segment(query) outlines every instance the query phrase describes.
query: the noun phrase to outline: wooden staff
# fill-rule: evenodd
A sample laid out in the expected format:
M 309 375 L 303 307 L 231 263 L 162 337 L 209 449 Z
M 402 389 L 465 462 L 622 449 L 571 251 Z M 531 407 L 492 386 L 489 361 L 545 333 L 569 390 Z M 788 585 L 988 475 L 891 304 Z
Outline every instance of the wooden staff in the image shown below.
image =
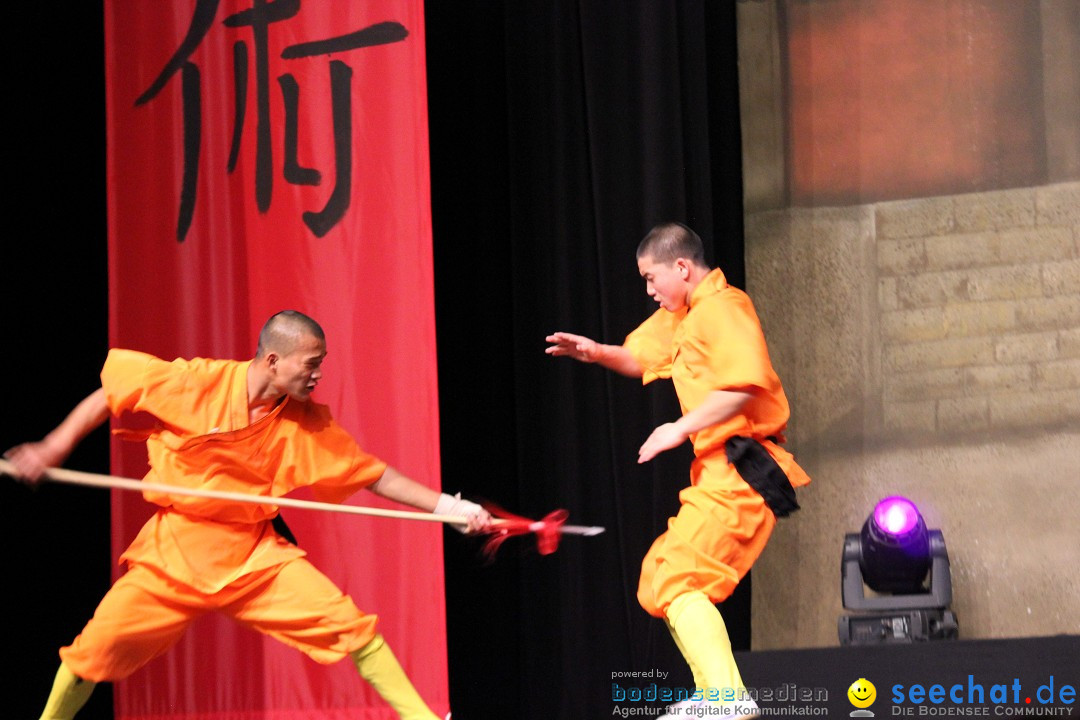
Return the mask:
M 319 511 L 444 523 L 464 526 L 468 524 L 469 518 L 423 512 L 396 510 L 311 501 L 281 497 L 272 497 L 243 493 L 220 491 L 163 484 L 58 468 L 48 468 L 43 479 L 54 482 L 84 486 L 115 489 L 137 492 L 158 492 L 171 495 L 215 499 L 250 504 L 267 505 Z M 558 532 L 589 536 L 602 533 L 605 528 L 568 525 L 558 526 Z M 0 458 L 0 473 L 18 477 L 14 465 L 9 461 Z M 511 521 L 503 519 L 494 519 L 492 532 L 502 532 L 502 525 L 512 525 Z M 535 521 L 526 530 L 536 532 L 544 528 L 544 521 Z
M 43 479 L 54 482 L 84 486 L 125 490 L 136 492 L 158 492 L 172 495 L 224 500 L 249 504 L 267 505 L 320 511 L 447 523 L 457 525 L 468 525 L 468 519 L 464 517 L 427 513 L 345 505 L 280 497 L 272 497 L 241 493 L 184 487 L 57 468 L 49 468 Z M 0 459 L 0 472 L 16 477 L 14 465 L 9 461 Z

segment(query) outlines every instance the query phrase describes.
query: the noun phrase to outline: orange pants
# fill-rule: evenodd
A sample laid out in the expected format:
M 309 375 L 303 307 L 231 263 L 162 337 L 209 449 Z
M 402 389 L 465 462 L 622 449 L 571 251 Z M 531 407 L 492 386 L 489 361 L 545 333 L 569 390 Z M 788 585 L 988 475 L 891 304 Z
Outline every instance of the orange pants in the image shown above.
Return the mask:
M 671 602 L 680 595 L 695 590 L 705 593 L 714 604 L 728 598 L 762 552 L 776 523 L 776 518 L 759 494 L 743 481 L 724 456 L 720 455 L 707 462 L 695 461 L 691 471 L 692 485 L 679 493 L 681 508 L 675 517 L 669 520 L 668 530 L 655 540 L 643 561 L 637 595 L 639 603 L 651 616 L 664 618 Z
M 121 680 L 173 646 L 196 618 L 210 611 L 222 612 L 245 625 L 295 647 L 322 664 L 334 663 L 373 640 L 377 616 L 362 613 L 348 596 L 304 558 L 296 558 L 278 566 L 244 576 L 217 593 L 207 594 L 176 582 L 144 566 L 134 563 L 105 595 L 92 618 L 71 645 L 60 650 L 61 659 L 78 677 L 96 682 Z

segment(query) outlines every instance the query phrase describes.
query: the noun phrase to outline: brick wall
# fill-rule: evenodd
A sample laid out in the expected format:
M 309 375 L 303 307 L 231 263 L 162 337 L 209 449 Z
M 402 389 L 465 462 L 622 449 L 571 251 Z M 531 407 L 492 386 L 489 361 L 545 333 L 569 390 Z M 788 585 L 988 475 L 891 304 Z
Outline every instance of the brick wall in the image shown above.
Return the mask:
M 878 204 L 873 206 L 880 327 L 882 428 L 883 432 L 969 432 L 1063 425 L 1080 419 L 1080 182 L 1051 186 Z
M 910 497 L 923 509 L 929 526 L 943 530 L 952 562 L 954 602 L 963 638 L 1076 634 L 1080 607 L 1080 574 L 1061 571 L 1080 565 L 1080 526 L 1073 517 L 1080 501 L 1080 273 L 1080 93 L 1077 81 L 1080 5 L 1074 0 L 1042 0 L 1019 9 L 1011 0 L 949 2 L 934 13 L 967 13 L 962 20 L 926 25 L 926 13 L 889 2 L 770 2 L 737 2 L 747 283 L 793 411 L 786 437 L 814 482 L 799 494 L 803 510 L 777 525 L 768 548 L 753 570 L 753 641 L 755 649 L 836 645 L 836 617 L 842 612 L 838 570 L 844 532 L 856 532 L 877 500 L 893 493 Z M 1004 158 L 1003 148 L 1022 154 L 1016 167 Z M 1034 131 L 1017 143 L 1017 120 Z
M 791 208 L 750 213 L 746 217 L 747 287 L 761 318 L 772 358 L 792 405 L 789 445 L 814 481 L 800 495 L 801 511 L 778 525 L 768 549 L 754 568 L 754 646 L 758 649 L 836 644 L 836 618 L 842 611 L 837 575 L 844 532 L 856 532 L 878 499 L 897 493 L 911 498 L 923 509 L 929 526 L 943 530 L 948 545 L 954 583 L 954 609 L 964 638 L 1026 636 L 1074 632 L 1080 612 L 1080 575 L 1060 571 L 1080 563 L 1080 528 L 1072 517 L 1080 500 L 1075 468 L 1080 467 L 1080 181 L 1031 188 L 829 208 Z

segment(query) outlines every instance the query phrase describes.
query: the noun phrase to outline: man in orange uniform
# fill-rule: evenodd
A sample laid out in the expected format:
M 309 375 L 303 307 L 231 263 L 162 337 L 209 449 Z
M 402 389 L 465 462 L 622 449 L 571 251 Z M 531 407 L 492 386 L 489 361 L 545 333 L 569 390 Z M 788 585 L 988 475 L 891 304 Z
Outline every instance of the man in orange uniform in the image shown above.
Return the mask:
M 310 401 L 326 352 L 325 334 L 314 320 L 293 310 L 272 316 L 261 331 L 255 359 L 246 362 L 202 359 L 166 361 L 130 350 L 111 350 L 101 373 L 102 387 L 86 398 L 42 441 L 18 446 L 7 453 L 25 480 L 38 481 L 47 468 L 60 465 L 79 441 L 109 417 L 126 411 L 150 413 L 159 422 L 146 441 L 151 469 L 147 481 L 275 498 L 307 485 L 319 501 L 342 502 L 363 487 L 389 499 L 429 511 L 468 517 L 470 531 L 487 526 L 491 517 L 478 505 L 435 491 L 409 479 L 359 447 L 332 418 L 327 407 Z M 60 651 L 61 663 L 42 720 L 71 719 L 85 703 L 96 682 L 121 680 L 174 645 L 195 618 L 210 610 L 222 612 L 301 651 L 322 664 L 351 657 L 361 674 L 404 720 L 435 720 L 376 629 L 377 616 L 365 614 L 305 558 L 305 552 L 276 534 L 271 526 L 277 507 L 147 492 L 146 499 L 161 506 L 120 558 L 129 567 L 107 593 L 79 637 Z
M 637 595 L 640 604 L 651 615 L 664 619 L 700 690 L 668 710 L 666 717 L 688 717 L 692 708 L 724 704 L 724 714 L 752 714 L 758 706 L 745 694 L 722 617 L 714 604 L 727 599 L 762 551 L 779 516 L 796 509 L 792 487 L 805 485 L 810 479 L 779 444 L 789 415 L 788 402 L 770 362 L 759 321 L 747 294 L 728 285 L 722 271 L 706 266 L 702 242 L 692 230 L 676 222 L 655 226 L 637 248 L 638 268 L 649 294 L 661 307 L 627 337 L 622 346 L 606 345 L 562 331 L 549 336 L 546 353 L 595 363 L 647 383 L 662 377 L 673 380 L 683 413 L 679 420 L 658 426 L 639 449 L 639 464 L 690 439 L 695 453 L 688 487 L 680 492 L 681 508 L 643 560 Z

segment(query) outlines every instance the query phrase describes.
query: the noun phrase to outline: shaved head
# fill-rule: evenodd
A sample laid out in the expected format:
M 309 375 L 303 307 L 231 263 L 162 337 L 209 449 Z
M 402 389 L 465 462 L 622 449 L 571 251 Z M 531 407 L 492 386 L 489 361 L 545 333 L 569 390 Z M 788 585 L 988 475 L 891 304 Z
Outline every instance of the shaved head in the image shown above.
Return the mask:
M 706 267 L 703 244 L 700 238 L 692 229 L 678 222 L 669 222 L 654 226 L 639 245 L 636 254 L 637 258 L 650 257 L 655 263 L 669 264 L 680 258 L 686 259 L 701 267 Z
M 259 335 L 256 358 L 263 358 L 269 353 L 274 353 L 280 356 L 287 356 L 295 350 L 300 341 L 311 336 L 325 343 L 325 334 L 320 325 L 310 317 L 294 310 L 284 310 L 270 317 L 264 325 Z

